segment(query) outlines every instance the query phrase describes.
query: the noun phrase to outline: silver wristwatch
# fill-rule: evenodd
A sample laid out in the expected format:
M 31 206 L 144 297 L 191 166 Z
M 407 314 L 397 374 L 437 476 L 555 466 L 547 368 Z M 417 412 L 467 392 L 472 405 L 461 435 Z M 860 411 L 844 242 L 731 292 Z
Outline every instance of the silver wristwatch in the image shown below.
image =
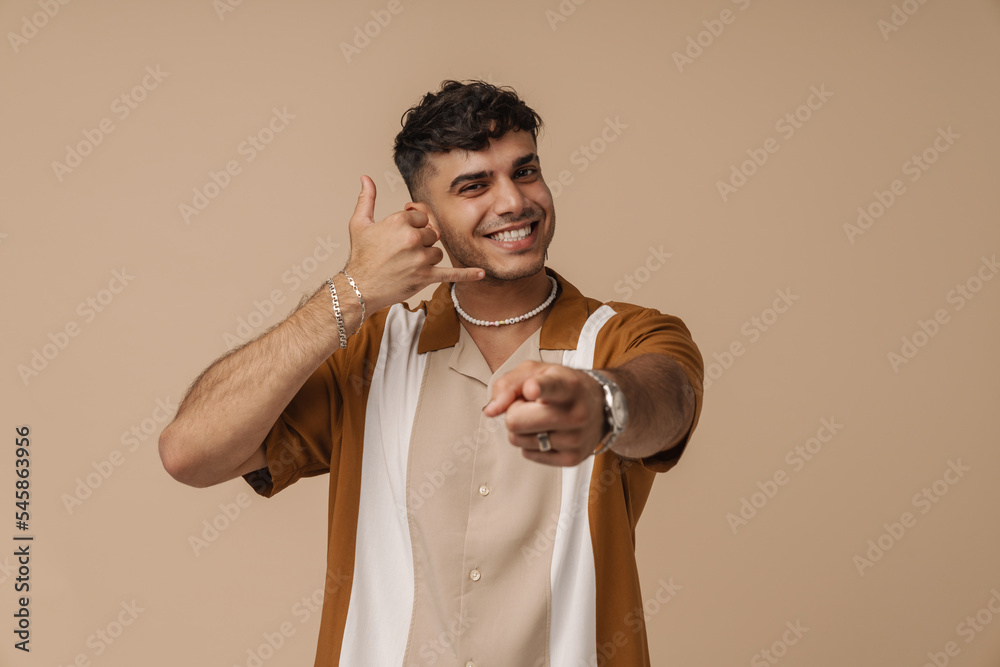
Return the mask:
M 628 410 L 624 394 L 616 382 L 600 371 L 591 369 L 582 370 L 600 383 L 604 394 L 604 410 L 606 426 L 604 435 L 593 454 L 598 455 L 608 450 L 625 428 L 628 420 Z

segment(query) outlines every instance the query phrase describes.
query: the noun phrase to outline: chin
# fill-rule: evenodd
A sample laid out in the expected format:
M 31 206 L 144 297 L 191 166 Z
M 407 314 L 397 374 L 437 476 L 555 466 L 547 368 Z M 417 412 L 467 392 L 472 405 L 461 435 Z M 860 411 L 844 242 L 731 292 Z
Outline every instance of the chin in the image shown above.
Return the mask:
M 483 267 L 486 274 L 483 280 L 493 284 L 518 280 L 530 277 L 535 275 L 544 269 L 544 257 L 530 264 L 523 264 L 516 266 L 498 266 L 494 265 Z

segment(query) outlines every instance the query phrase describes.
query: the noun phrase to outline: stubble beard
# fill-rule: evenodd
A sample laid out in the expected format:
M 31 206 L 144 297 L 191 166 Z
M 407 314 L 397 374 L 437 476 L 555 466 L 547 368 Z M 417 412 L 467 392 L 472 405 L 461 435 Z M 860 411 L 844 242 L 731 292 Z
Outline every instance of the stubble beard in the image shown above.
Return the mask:
M 537 260 L 527 267 L 509 268 L 499 266 L 488 260 L 486 253 L 479 250 L 472 244 L 461 240 L 448 229 L 441 225 L 441 239 L 442 243 L 456 262 L 466 267 L 482 268 L 486 276 L 480 281 L 490 285 L 499 285 L 532 276 L 543 270 L 545 261 L 545 255 L 554 236 L 555 226 L 555 215 L 553 211 L 550 220 L 550 224 L 545 236 L 540 240 L 543 253 Z M 523 252 L 538 252 L 535 248 Z

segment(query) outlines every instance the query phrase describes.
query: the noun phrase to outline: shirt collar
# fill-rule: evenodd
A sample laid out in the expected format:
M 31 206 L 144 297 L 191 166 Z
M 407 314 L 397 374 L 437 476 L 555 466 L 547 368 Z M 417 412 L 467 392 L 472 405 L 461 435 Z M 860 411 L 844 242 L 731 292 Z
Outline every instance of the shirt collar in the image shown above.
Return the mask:
M 578 337 L 584 324 L 594 309 L 596 302 L 583 296 L 579 290 L 554 271 L 546 267 L 545 272 L 557 279 L 560 291 L 541 328 L 539 348 L 565 350 L 576 349 Z M 426 317 L 418 342 L 418 354 L 455 346 L 459 339 L 461 325 L 450 296 L 450 283 L 441 283 L 434 292 L 430 300 L 423 303 Z

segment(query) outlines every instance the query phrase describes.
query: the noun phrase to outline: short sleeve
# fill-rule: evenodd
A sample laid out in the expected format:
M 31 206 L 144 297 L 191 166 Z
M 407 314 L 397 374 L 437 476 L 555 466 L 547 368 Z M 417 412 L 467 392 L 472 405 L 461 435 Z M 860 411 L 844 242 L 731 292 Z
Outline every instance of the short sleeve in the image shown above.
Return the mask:
M 388 309 L 383 309 L 365 321 L 359 332 L 351 336 L 345 349 L 337 350 L 313 372 L 281 413 L 264 439 L 267 467 L 245 474 L 244 478 L 258 494 L 268 498 L 302 478 L 328 473 L 338 475 L 341 470 L 342 443 L 360 443 L 367 397 L 374 361 L 378 356 Z
M 635 358 L 649 353 L 665 355 L 677 363 L 684 372 L 694 393 L 695 401 L 694 417 L 688 430 L 679 442 L 671 448 L 640 460 L 643 466 L 655 472 L 664 472 L 676 465 L 699 420 L 703 399 L 704 364 L 702 356 L 687 327 L 681 319 L 658 311 L 629 304 L 611 302 L 607 304 L 616 311 L 601 330 L 597 342 L 597 350 L 606 352 L 595 359 L 595 367 L 613 368 L 622 365 Z
M 342 400 L 335 378 L 335 362 L 332 356 L 314 371 L 282 412 L 263 441 L 267 459 L 267 467 L 242 476 L 261 496 L 270 497 L 303 477 L 313 476 L 329 472 L 332 452 L 341 431 L 338 424 L 340 417 Z

